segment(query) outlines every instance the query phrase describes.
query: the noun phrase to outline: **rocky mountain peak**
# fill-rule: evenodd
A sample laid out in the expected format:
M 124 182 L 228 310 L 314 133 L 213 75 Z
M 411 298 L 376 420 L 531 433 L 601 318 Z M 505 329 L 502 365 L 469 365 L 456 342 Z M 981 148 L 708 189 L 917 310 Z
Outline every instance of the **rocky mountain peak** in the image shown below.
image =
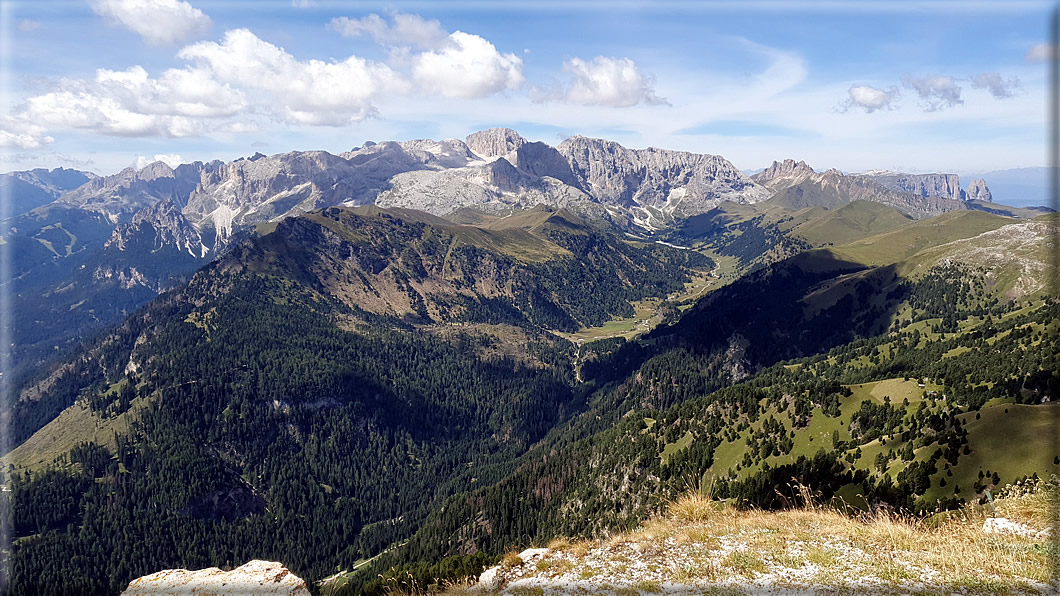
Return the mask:
M 407 141 L 400 143 L 401 148 L 420 159 L 426 164 L 432 166 L 448 168 L 465 166 L 468 162 L 478 160 L 478 158 L 464 142 L 457 139 L 445 139 L 441 141 L 436 141 L 429 139 Z
M 155 161 L 145 166 L 136 173 L 136 177 L 141 180 L 150 181 L 158 178 L 169 177 L 174 177 L 174 169 L 164 162 L 160 161 Z
M 992 202 L 992 196 L 984 178 L 979 178 L 971 183 L 964 192 L 964 200 L 976 200 L 988 202 Z
M 566 159 L 579 186 L 601 203 L 634 210 L 637 214 L 634 219 L 639 225 L 651 228 L 663 227 L 671 218 L 695 215 L 705 212 L 726 200 L 742 203 L 758 202 L 769 198 L 769 192 L 740 171 L 721 156 L 651 148 L 641 150 L 629 149 L 614 141 L 572 136 L 555 148 Z
M 114 222 L 127 221 L 130 216 L 144 207 L 151 206 L 160 201 L 169 200 L 180 206 L 185 205 L 189 197 L 200 181 L 201 174 L 217 166 L 200 163 L 182 164 L 175 169 L 162 162 L 155 162 L 139 170 L 129 167 L 114 175 L 94 178 L 81 186 L 60 196 L 60 201 L 93 211 L 104 213 Z
M 786 159 L 780 162 L 774 161 L 771 165 L 761 172 L 760 172 L 751 177 L 758 182 L 762 183 L 779 178 L 795 178 L 813 174 L 816 172 L 804 161 L 796 161 L 792 159 Z
M 506 128 L 493 128 L 487 130 L 476 132 L 469 135 L 465 138 L 466 146 L 473 152 L 487 159 L 508 154 L 529 142 L 516 131 Z

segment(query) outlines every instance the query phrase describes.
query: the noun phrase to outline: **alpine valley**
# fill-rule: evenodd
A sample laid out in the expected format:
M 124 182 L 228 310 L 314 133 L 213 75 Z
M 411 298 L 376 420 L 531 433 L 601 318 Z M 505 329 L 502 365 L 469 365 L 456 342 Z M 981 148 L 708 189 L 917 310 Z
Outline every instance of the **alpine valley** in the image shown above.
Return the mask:
M 626 146 L 576 135 L 554 147 L 492 128 L 460 139 L 367 143 L 339 155 L 314 150 L 170 167 L 161 162 L 107 176 L 69 170 L 13 172 L 2 177 L 13 213 L 2 222 L 2 242 L 12 256 L 12 402 L 0 415 L 11 432 L 3 470 L 12 487 L 8 590 L 12 594 L 115 593 L 139 577 L 167 568 L 238 567 L 254 559 L 280 561 L 318 592 L 381 595 L 397 586 L 419 594 L 440 581 L 478 575 L 514 548 L 630 530 L 691 488 L 710 486 L 717 497 L 767 511 L 788 505 L 781 489 L 794 482 L 861 511 L 889 508 L 919 516 L 983 500 L 994 487 L 1060 472 L 1058 378 L 1057 213 L 995 203 L 984 179 L 963 183 L 954 174 L 842 173 L 786 158 L 749 177 L 721 156 Z

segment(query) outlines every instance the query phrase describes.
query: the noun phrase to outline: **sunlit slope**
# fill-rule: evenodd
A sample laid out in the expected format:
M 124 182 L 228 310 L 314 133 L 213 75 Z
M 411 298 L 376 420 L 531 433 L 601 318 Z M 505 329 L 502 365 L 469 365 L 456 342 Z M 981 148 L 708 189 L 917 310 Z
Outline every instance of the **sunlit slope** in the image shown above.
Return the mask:
M 834 248 L 836 254 L 854 261 L 872 266 L 885 265 L 902 261 L 928 248 L 966 238 L 970 238 L 1018 221 L 1012 218 L 975 211 L 959 211 L 945 214 L 930 219 L 920 220 L 906 226 L 851 242 Z

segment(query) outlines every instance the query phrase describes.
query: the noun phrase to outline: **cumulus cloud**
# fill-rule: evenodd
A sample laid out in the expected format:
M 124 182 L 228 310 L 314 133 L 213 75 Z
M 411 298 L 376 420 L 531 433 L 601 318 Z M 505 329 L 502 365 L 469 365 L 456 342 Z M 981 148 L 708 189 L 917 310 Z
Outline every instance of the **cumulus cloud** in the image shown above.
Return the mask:
M 298 59 L 283 48 L 263 40 L 247 29 L 227 30 L 220 40 L 199 42 L 184 46 L 175 56 L 188 64 L 155 74 L 138 65 L 124 70 L 98 69 L 93 78 L 63 79 L 51 84 L 51 89 L 24 99 L 9 120 L 20 123 L 21 128 L 4 127 L 2 143 L 27 149 L 51 141 L 43 133 L 51 129 L 76 129 L 105 135 L 183 137 L 213 133 L 245 134 L 259 131 L 262 121 L 341 127 L 376 115 L 376 103 L 388 96 L 422 93 L 443 97 L 480 98 L 523 85 L 522 60 L 512 54 L 501 54 L 493 44 L 479 36 L 461 32 L 446 33 L 437 21 L 427 21 L 417 16 L 394 13 L 377 28 L 373 17 L 357 20 L 362 31 L 375 39 L 435 48 L 424 50 L 403 47 L 405 62 L 393 66 L 355 56 L 340 60 Z M 343 25 L 348 32 L 354 27 L 349 19 Z M 157 4 L 163 0 L 144 0 L 140 3 Z M 97 2 L 107 6 L 118 3 Z
M 94 79 L 64 79 L 50 92 L 27 99 L 20 114 L 22 119 L 46 126 L 84 129 L 115 136 L 153 136 L 183 137 L 202 133 L 200 119 L 233 116 L 246 106 L 246 100 L 241 92 L 210 77 L 207 72 L 190 68 L 165 70 L 160 78 L 152 78 L 141 66 L 134 66 L 124 71 L 98 69 Z
M 424 50 L 440 50 L 450 39 L 450 35 L 437 20 L 426 20 L 418 15 L 394 12 L 390 15 L 390 24 L 378 14 L 371 14 L 359 19 L 344 17 L 333 18 L 327 27 L 336 31 L 345 37 L 355 37 L 368 36 L 381 45 L 397 47 L 414 47 Z
M 915 90 L 921 101 L 921 105 L 924 110 L 929 112 L 941 110 L 946 107 L 954 107 L 964 103 L 960 96 L 962 89 L 951 76 L 939 75 L 920 77 L 915 77 L 907 75 L 902 80 L 903 85 L 907 88 Z
M 985 72 L 971 77 L 971 84 L 973 88 L 980 89 L 987 89 L 995 98 L 1002 99 L 1012 97 L 1020 87 L 1020 82 L 1018 78 L 1011 78 L 1005 81 L 1000 74 L 996 72 Z
M 412 58 L 412 80 L 426 92 L 454 98 L 480 98 L 509 89 L 516 89 L 524 82 L 521 59 L 512 53 L 501 54 L 492 43 L 477 35 L 457 31 L 449 35 L 447 42 L 439 50 L 420 53 Z
M 340 125 L 362 120 L 376 112 L 370 101 L 384 91 L 402 91 L 406 84 L 388 66 L 352 56 L 342 61 L 332 62 L 317 60 L 299 61 L 282 48 L 262 40 L 245 28 L 227 31 L 221 43 L 202 42 L 183 48 L 177 56 L 192 61 L 219 80 L 241 87 L 260 91 L 271 96 L 273 102 L 283 107 L 285 119 L 305 124 Z
M 1057 48 L 1051 44 L 1043 43 L 1037 43 L 1030 48 L 1025 56 L 1025 59 L 1030 62 L 1039 62 L 1054 59 L 1057 55 Z
M 569 84 L 550 91 L 538 89 L 533 94 L 536 101 L 558 100 L 583 105 L 597 105 L 615 107 L 628 107 L 643 103 L 653 105 L 669 105 L 666 99 L 658 97 L 654 90 L 654 77 L 650 74 L 641 72 L 633 60 L 626 58 L 598 56 L 589 61 L 576 58 L 565 61 L 562 69 L 573 77 Z
M 13 148 L 25 150 L 36 150 L 54 142 L 53 138 L 45 134 L 45 129 L 39 125 L 6 116 L 0 115 L 0 148 Z
M 92 9 L 101 16 L 142 36 L 150 44 L 175 44 L 207 32 L 212 24 L 211 20 L 200 10 L 181 0 L 91 0 Z
M 152 159 L 145 156 L 138 156 L 133 164 L 135 169 L 139 170 L 155 162 L 161 161 L 171 168 L 175 168 L 185 162 L 182 156 L 178 154 L 156 154 Z
M 855 107 L 863 109 L 867 114 L 880 110 L 890 110 L 895 108 L 894 102 L 899 96 L 898 88 L 893 86 L 885 90 L 866 85 L 854 85 L 849 88 L 848 92 L 849 98 L 840 106 L 840 111 L 845 112 Z

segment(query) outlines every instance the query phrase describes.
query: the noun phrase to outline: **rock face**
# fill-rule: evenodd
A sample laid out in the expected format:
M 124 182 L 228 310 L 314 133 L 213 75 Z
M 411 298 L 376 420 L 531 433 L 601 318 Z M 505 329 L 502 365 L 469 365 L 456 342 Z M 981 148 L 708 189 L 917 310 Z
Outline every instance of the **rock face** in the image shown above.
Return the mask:
M 984 179 L 980 178 L 971 183 L 964 192 L 964 196 L 965 200 L 977 200 L 987 202 L 992 202 L 992 195 Z
M 676 217 L 685 217 L 706 212 L 726 200 L 741 203 L 751 203 L 769 199 L 770 193 L 720 156 L 658 149 L 631 150 L 611 141 L 574 136 L 561 143 L 557 149 L 567 160 L 580 187 L 600 203 L 633 210 L 635 222 L 646 228 L 660 228 Z
M 562 154 L 554 148 L 544 143 L 538 142 L 524 144 L 515 150 L 515 164 L 526 172 L 534 176 L 540 177 L 549 176 L 570 186 L 582 189 L 569 164 Z
M 164 200 L 170 200 L 182 208 L 187 204 L 189 196 L 199 183 L 203 173 L 212 171 L 220 166 L 221 162 L 181 164 L 175 170 L 159 160 L 139 170 L 129 167 L 114 175 L 95 178 L 76 189 L 61 196 L 59 201 L 85 209 L 102 213 L 116 223 L 128 221 L 135 212 Z
M 818 173 L 805 163 L 789 159 L 775 163 L 751 178 L 773 191 L 774 200 L 788 207 L 798 209 L 817 206 L 831 208 L 858 200 L 872 201 L 893 207 L 913 217 L 929 217 L 950 211 L 967 209 L 961 201 L 957 175 L 948 174 L 911 175 L 885 171 L 877 171 L 848 175 L 834 169 Z
M 911 193 L 925 198 L 934 197 L 956 200 L 961 200 L 961 194 L 958 174 L 914 174 L 892 173 L 891 172 L 871 176 L 882 186 L 895 191 Z
M 181 569 L 161 571 L 132 580 L 121 596 L 169 594 L 224 595 L 240 596 L 255 595 L 275 595 L 310 596 L 306 583 L 280 563 L 257 560 L 253 560 L 242 566 L 227 572 L 215 567 L 192 571 Z
M 543 204 L 556 208 L 568 208 L 582 216 L 622 228 L 660 229 L 675 219 L 703 213 L 725 200 L 747 203 L 768 199 L 771 193 L 719 156 L 656 149 L 632 150 L 611 141 L 574 137 L 555 148 L 540 142 L 530 142 L 511 129 L 497 128 L 468 135 L 466 143 L 456 139 L 371 143 L 336 156 L 323 151 L 300 151 L 267 156 L 260 154 L 227 163 L 218 162 L 184 164 L 174 169 L 159 161 L 139 170 L 128 168 L 112 176 L 96 178 L 60 196 L 59 202 L 105 215 L 114 224 L 130 223 L 135 213 L 165 201 L 171 202 L 201 235 L 201 243 L 215 254 L 229 244 L 238 230 L 333 205 L 356 206 L 370 204 L 411 208 L 442 216 L 464 207 L 502 214 Z
M 170 201 L 166 200 L 136 212 L 129 223 L 117 226 L 111 237 L 103 246 L 121 251 L 135 250 L 143 253 L 169 249 L 187 253 L 194 257 L 204 258 L 210 250 L 202 242 L 200 233 L 184 216 L 179 208 Z
M 527 140 L 514 130 L 506 128 L 493 128 L 468 135 L 465 140 L 467 146 L 475 153 L 484 158 L 490 158 L 505 155 L 526 144 Z
M 781 162 L 774 161 L 771 166 L 751 177 L 757 182 L 764 183 L 780 178 L 787 179 L 796 179 L 808 177 L 816 173 L 805 161 L 796 161 L 792 159 L 786 159 Z

